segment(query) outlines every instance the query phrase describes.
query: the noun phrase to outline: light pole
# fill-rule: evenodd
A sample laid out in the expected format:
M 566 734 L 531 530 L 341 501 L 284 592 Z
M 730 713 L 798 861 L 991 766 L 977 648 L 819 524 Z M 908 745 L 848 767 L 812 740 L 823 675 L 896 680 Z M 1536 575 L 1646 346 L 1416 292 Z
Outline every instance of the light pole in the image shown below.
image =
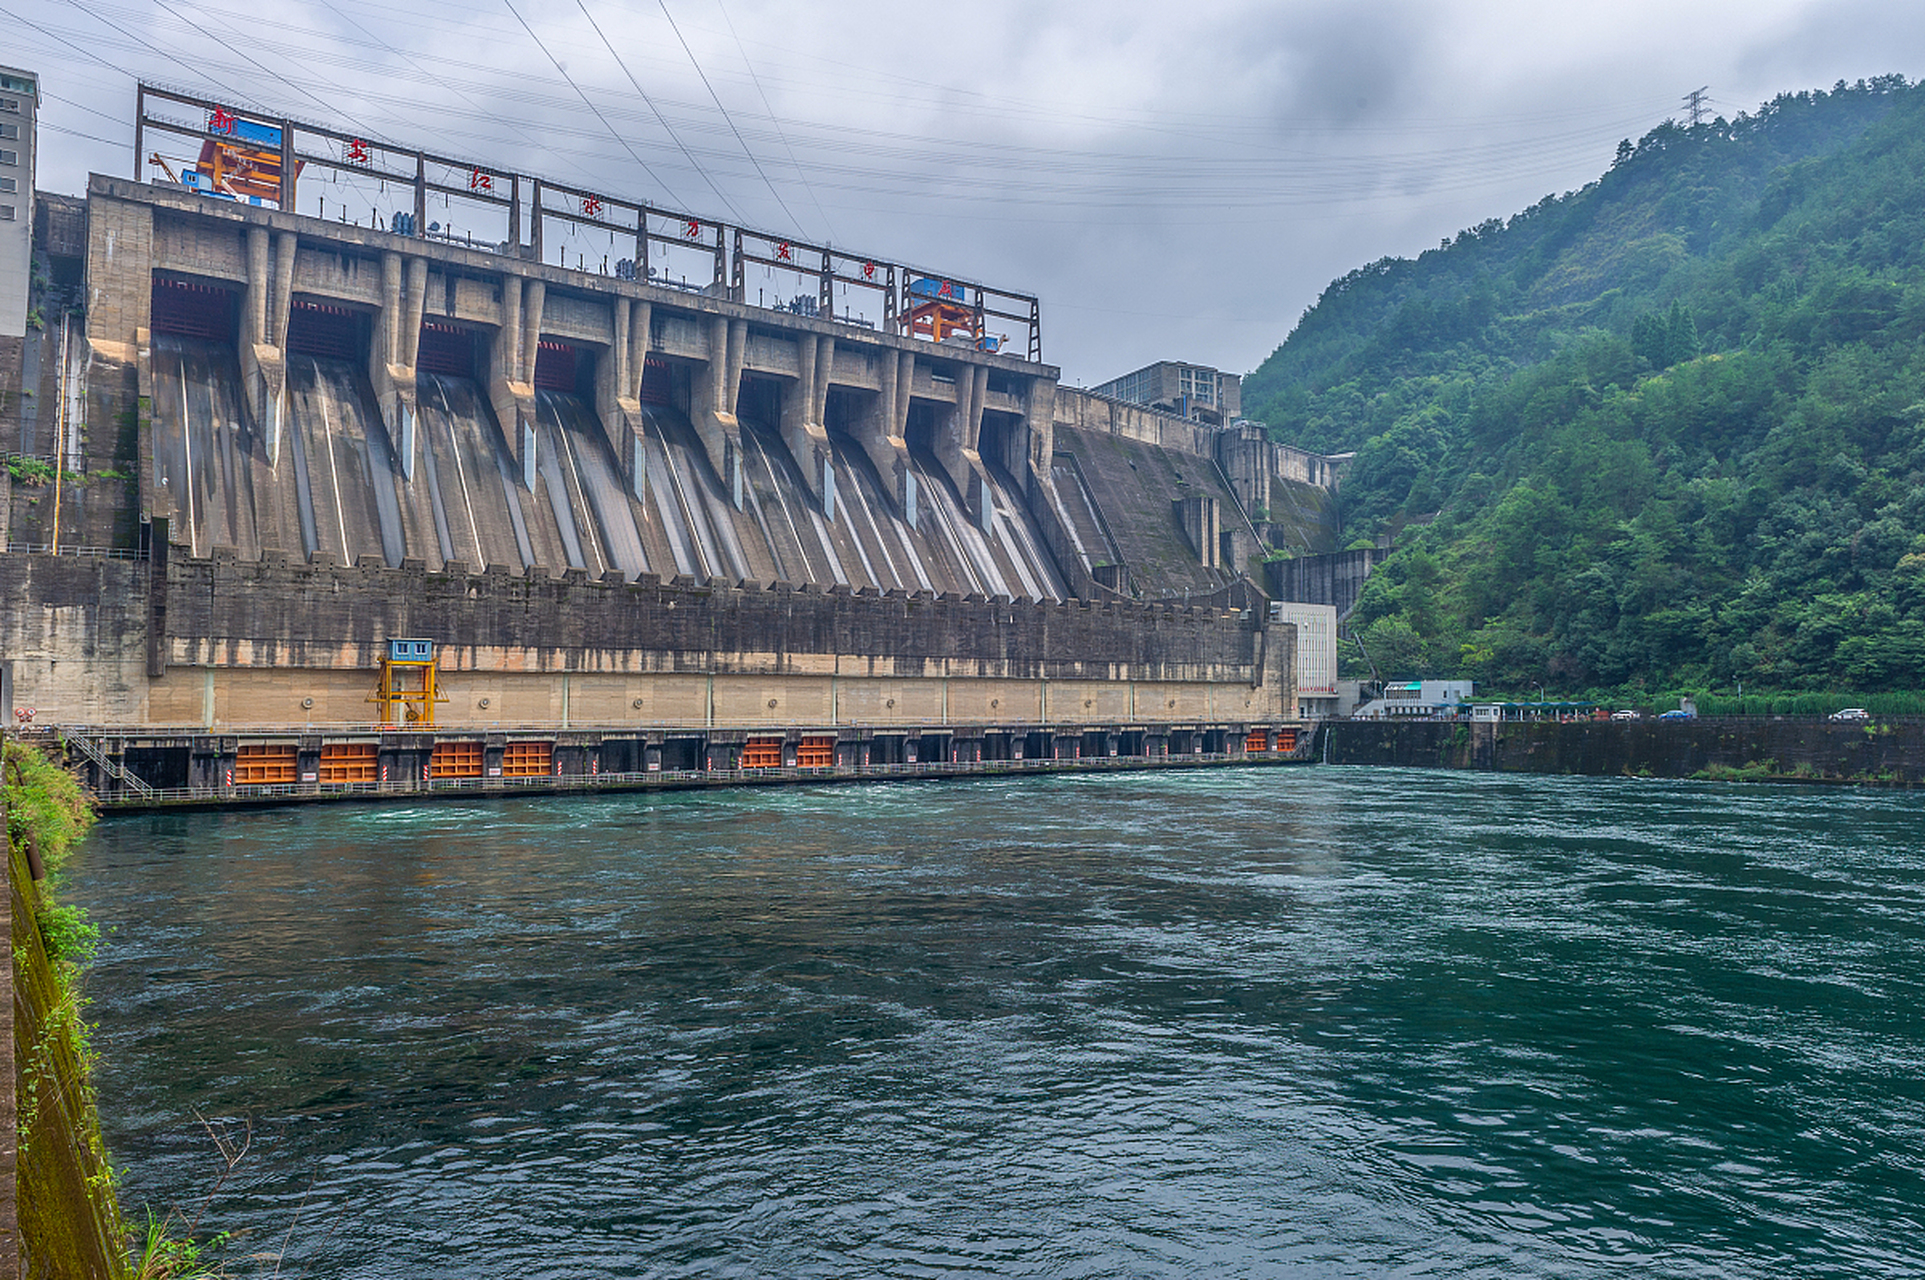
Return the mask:
M 1538 715 L 1542 715 L 1542 705 L 1544 701 L 1544 686 L 1539 682 L 1534 681 L 1531 686 L 1536 689 L 1538 694 Z

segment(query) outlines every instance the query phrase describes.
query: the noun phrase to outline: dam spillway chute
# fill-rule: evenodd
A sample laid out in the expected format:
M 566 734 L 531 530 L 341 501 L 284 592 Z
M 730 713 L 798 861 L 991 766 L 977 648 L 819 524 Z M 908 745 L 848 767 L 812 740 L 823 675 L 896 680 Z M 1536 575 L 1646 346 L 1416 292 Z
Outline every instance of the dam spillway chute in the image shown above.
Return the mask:
M 403 485 L 393 443 L 378 410 L 364 369 L 370 319 L 365 312 L 296 298 L 290 312 L 287 342 L 288 404 L 284 427 L 293 458 L 297 493 L 313 520 L 311 553 L 325 552 L 351 564 L 364 555 L 375 555 L 392 568 L 431 541 L 432 520 Z
M 171 503 L 178 538 L 196 555 L 209 554 L 214 546 L 233 546 L 242 554 L 260 547 L 250 462 L 252 434 L 246 423 L 241 401 L 239 368 L 230 345 L 163 332 L 152 338 L 154 449 L 154 483 Z
M 422 446 L 422 483 L 427 485 L 438 516 L 437 537 L 446 529 L 443 559 L 465 563 L 476 569 L 497 566 L 519 569 L 538 563 L 555 563 L 558 554 L 538 524 L 532 524 L 523 510 L 520 471 L 482 390 L 472 378 L 444 373 L 417 373 L 417 400 Z
M 719 504 L 706 510 L 719 534 L 733 533 L 750 564 L 750 577 L 861 588 L 1061 598 L 1061 581 L 1026 521 L 1019 503 L 1007 494 L 978 496 L 992 505 L 987 516 L 972 515 L 967 501 L 933 459 L 913 452 L 900 461 L 905 474 L 885 480 L 849 431 L 844 405 L 831 398 L 824 474 L 812 485 L 786 443 L 779 423 L 791 386 L 760 378 L 745 381 L 738 409 L 742 498 L 739 510 L 718 489 Z M 987 488 L 1000 493 L 1002 482 L 989 478 Z
M 561 531 L 565 541 L 573 534 L 571 554 L 581 557 L 578 566 L 597 574 L 614 570 L 630 581 L 653 568 L 642 540 L 634 504 L 603 429 L 586 399 L 568 392 L 540 389 L 537 394 L 540 441 L 539 465 L 552 507 L 568 521 Z
M 232 546 L 244 552 L 259 547 L 250 461 L 255 437 L 245 413 L 235 348 L 240 300 L 238 292 L 219 283 L 156 276 L 151 292 L 149 357 L 153 384 L 153 475 L 147 478 L 171 508 L 177 534 L 194 554 L 208 554 L 214 546 Z
M 676 565 L 674 572 L 707 581 L 752 578 L 769 581 L 774 577 L 772 557 L 750 555 L 750 548 L 759 538 L 745 546 L 736 523 L 738 515 L 729 491 L 715 471 L 695 429 L 685 414 L 668 405 L 643 403 L 642 410 L 646 464 L 645 499 L 648 532 L 663 539 L 663 562 Z
M 987 452 L 981 455 L 966 477 L 971 492 L 965 492 L 938 456 L 936 438 L 946 429 L 939 419 L 947 410 L 935 404 L 917 403 L 911 406 L 907 429 L 909 466 L 915 481 L 916 510 L 907 522 L 929 547 L 931 556 L 950 566 L 957 585 L 945 589 L 1039 599 L 1062 599 L 1068 594 L 1058 570 L 1031 523 L 1019 488 Z
M 570 344 L 544 339 L 540 340 L 533 381 L 537 394 L 537 420 L 535 428 L 535 465 L 532 480 L 525 471 L 524 478 L 547 499 L 547 507 L 561 543 L 566 567 L 600 572 L 602 559 L 592 522 L 577 519 L 581 495 L 571 484 L 572 468 L 565 466 L 566 447 L 558 437 L 567 430 L 555 402 L 557 395 L 572 397 L 581 379 L 577 350 Z M 572 419 L 574 406 L 563 406 Z
M 786 573 L 804 575 L 785 579 L 885 590 L 941 590 L 945 573 L 920 571 L 916 549 L 887 501 L 884 490 L 858 449 L 844 449 L 831 433 L 832 474 L 824 488 L 834 494 L 834 510 L 825 511 L 786 445 L 774 420 L 777 402 L 745 402 L 741 429 L 750 466 L 749 500 L 753 513 L 767 530 L 773 558 L 787 560 Z
M 422 325 L 417 348 L 416 421 L 420 442 L 420 481 L 428 489 L 437 546 L 442 562 L 462 562 L 480 570 L 490 562 L 481 534 L 470 476 L 479 481 L 492 472 L 493 449 L 484 445 L 485 452 L 471 443 L 465 459 L 454 440 L 448 396 L 442 378 L 463 380 L 472 385 L 478 366 L 479 334 L 457 325 L 428 319 Z M 501 545 L 504 555 L 513 541 L 512 536 Z M 493 563 L 511 563 L 498 557 Z
M 941 539 L 972 584 L 967 590 L 1035 599 L 1061 599 L 1067 595 L 1057 570 L 1014 494 L 1014 484 L 988 463 L 975 479 L 983 491 L 977 495 L 975 511 L 934 457 L 920 450 L 911 450 L 918 464 L 919 490 L 926 494 L 930 536 Z
M 416 363 L 416 406 L 420 451 L 417 485 L 426 490 L 440 560 L 463 563 L 475 569 L 498 566 L 519 571 L 535 565 L 566 567 L 568 563 L 555 521 L 547 513 L 540 492 L 524 488 L 522 469 L 481 384 L 487 332 L 433 317 L 423 322 Z
M 771 578 L 791 582 L 813 582 L 852 585 L 824 512 L 820 510 L 786 445 L 771 428 L 745 419 L 741 424 L 746 494 L 745 506 L 771 562 Z M 856 585 L 861 585 L 862 575 L 858 571 Z

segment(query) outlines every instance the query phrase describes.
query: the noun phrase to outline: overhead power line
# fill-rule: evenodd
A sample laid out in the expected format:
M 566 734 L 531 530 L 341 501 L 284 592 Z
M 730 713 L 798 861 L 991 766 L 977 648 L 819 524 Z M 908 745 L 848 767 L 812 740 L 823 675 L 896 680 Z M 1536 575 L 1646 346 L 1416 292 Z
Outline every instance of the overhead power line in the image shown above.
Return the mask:
M 744 152 L 798 234 L 803 234 L 800 223 L 761 166 L 727 110 L 724 106 L 668 9 L 665 0 L 658 0 L 658 4 L 710 96 Z
M 124 147 L 127 143 L 128 139 L 107 139 L 46 121 L 42 120 L 36 122 L 36 127 L 46 129 L 76 137 L 117 147 Z
M 339 7 L 333 0 L 320 0 L 321 5 L 343 22 L 353 27 L 375 46 L 387 54 L 404 62 L 429 82 L 458 98 L 477 114 L 483 114 L 485 110 L 482 105 L 457 86 L 424 66 L 421 60 L 382 39 Z M 516 121 L 511 118 L 502 121 L 518 136 L 531 146 L 539 147 L 544 144 Z M 563 163 L 588 180 L 594 179 L 567 157 L 561 157 Z
M 697 173 L 740 221 L 740 214 L 679 136 L 649 94 L 642 87 L 582 0 L 577 0 L 578 5 L 608 52 L 665 131 Z
M 780 119 L 770 102 L 752 63 L 727 11 L 721 0 L 717 0 L 717 7 L 722 15 L 769 119 L 781 140 L 791 165 L 823 220 L 826 241 L 834 242 L 835 236 L 832 223 L 796 157 Z
M 117 32 L 138 45 L 237 97 L 245 97 L 239 91 L 190 64 L 177 55 L 159 47 L 121 26 L 91 11 L 76 0 L 68 0 L 69 4 L 95 21 Z M 9 13 L 8 16 L 54 39 L 112 70 L 127 74 L 123 69 L 64 38 L 57 35 L 35 22 Z
M 250 65 L 274 81 L 285 82 L 285 75 L 275 71 L 223 38 L 210 27 L 202 27 L 199 32 Z M 335 110 L 334 106 L 314 93 L 298 85 L 289 84 L 293 89 L 321 107 L 323 111 L 331 114 Z M 164 10 L 179 19 L 181 15 L 165 0 L 153 0 Z M 78 0 L 69 0 L 70 4 Z
M 756 149 L 787 145 L 817 206 L 834 213 L 895 211 L 957 223 L 998 223 L 1150 217 L 1206 224 L 1235 222 L 1241 212 L 1338 207 L 1414 190 L 1444 198 L 1560 167 L 1616 140 L 1621 126 L 1596 121 L 1584 129 L 1429 149 L 1420 144 L 1391 153 L 1302 154 L 1236 144 L 1222 132 L 1222 154 L 1173 154 L 1145 146 L 1141 134 L 1089 149 L 954 136 L 946 129 L 876 128 L 739 113 L 730 121 L 718 120 L 705 105 L 694 119 L 677 114 L 681 158 L 653 150 L 643 170 L 658 182 L 687 163 L 708 183 L 741 181 L 740 159 Z M 637 122 L 654 120 L 653 112 L 695 112 L 695 104 L 654 95 L 634 104 L 599 90 L 589 118 L 580 114 L 585 90 L 570 77 L 500 68 L 489 90 L 489 110 L 477 110 L 474 101 L 425 103 L 404 76 L 364 81 L 349 69 L 371 65 L 352 51 L 370 43 L 317 30 L 308 36 L 313 58 L 300 64 L 289 81 L 297 88 L 354 93 L 366 112 L 483 152 L 502 141 L 504 113 L 526 124 L 548 110 L 569 115 L 539 131 L 548 164 L 604 174 L 622 156 L 638 162 Z M 37 12 L 22 26 L 119 76 L 137 77 L 110 59 L 137 66 L 156 55 L 178 63 L 182 58 L 133 34 L 142 29 L 112 0 L 86 0 L 87 11 L 125 23 L 96 32 L 43 25 Z M 279 40 L 261 42 L 257 57 L 291 57 L 299 29 L 272 23 Z M 428 75 L 457 64 L 437 45 L 411 60 Z M 202 62 L 214 74 L 236 65 L 231 52 Z M 198 0 L 170 0 L 171 11 L 203 13 Z M 636 65 L 633 55 L 623 61 L 624 75 L 660 74 Z M 534 40 L 551 64 L 566 49 Z M 511 17 L 532 40 L 538 35 L 511 5 Z M 363 0 L 325 0 L 359 13 Z M 173 22 L 155 29 L 172 44 Z M 1251 152 L 1270 153 L 1252 165 Z
M 672 199 L 678 199 L 666 184 L 634 150 L 568 74 L 565 68 L 549 51 L 529 24 L 523 19 L 510 0 L 503 0 L 504 4 L 540 50 L 581 100 L 650 179 Z

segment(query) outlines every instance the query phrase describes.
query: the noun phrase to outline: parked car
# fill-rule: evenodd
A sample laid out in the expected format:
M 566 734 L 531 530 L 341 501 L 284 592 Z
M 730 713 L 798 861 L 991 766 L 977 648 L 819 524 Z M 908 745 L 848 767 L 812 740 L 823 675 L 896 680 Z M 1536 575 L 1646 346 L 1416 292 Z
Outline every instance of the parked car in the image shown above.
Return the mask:
M 1829 719 L 1833 721 L 1866 721 L 1872 718 L 1868 710 L 1863 708 L 1852 707 L 1839 710 L 1831 714 Z
M 1671 709 L 1660 714 L 1659 719 L 1670 721 L 1696 719 L 1695 713 L 1681 709 Z
M 1642 718 L 1640 712 L 1634 709 L 1621 709 L 1612 713 L 1610 718 L 1614 721 L 1636 721 Z

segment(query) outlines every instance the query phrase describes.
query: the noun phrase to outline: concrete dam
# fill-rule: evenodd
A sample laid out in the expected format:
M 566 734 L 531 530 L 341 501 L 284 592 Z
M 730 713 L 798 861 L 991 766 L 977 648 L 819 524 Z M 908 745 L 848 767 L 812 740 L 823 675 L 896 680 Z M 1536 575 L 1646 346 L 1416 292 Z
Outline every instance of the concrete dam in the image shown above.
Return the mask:
M 1275 445 L 1257 424 L 1211 422 L 1068 388 L 1041 358 L 1041 305 L 1024 295 L 629 204 L 633 255 L 609 271 L 553 251 L 556 226 L 588 219 L 605 228 L 616 200 L 495 173 L 508 237 L 496 243 L 420 234 L 437 157 L 405 152 L 416 210 L 371 226 L 298 214 L 292 172 L 328 163 L 350 140 L 288 120 L 250 126 L 282 147 L 290 177 L 247 198 L 213 198 L 198 177 L 235 137 L 226 108 L 144 88 L 141 124 L 200 144 L 202 169 L 176 173 L 156 150 L 136 181 L 95 174 L 84 201 L 50 199 L 43 245 L 73 351 L 43 398 L 74 406 L 55 488 L 6 481 L 0 587 L 17 604 L 0 625 L 12 707 L 82 740 L 104 795 L 621 774 L 917 763 L 1287 755 L 1297 741 L 1293 626 L 1272 622 L 1259 581 L 1271 550 L 1333 551 L 1339 461 Z M 744 269 L 778 263 L 818 289 L 823 306 L 751 300 Z M 882 324 L 835 315 L 835 298 L 860 284 L 880 296 Z M 712 278 L 697 288 L 650 264 L 691 249 Z M 427 677 L 392 667 L 402 639 L 433 653 Z M 999 317 L 1027 329 L 1027 347 L 988 332 Z M 149 115 L 157 98 L 204 114 Z

